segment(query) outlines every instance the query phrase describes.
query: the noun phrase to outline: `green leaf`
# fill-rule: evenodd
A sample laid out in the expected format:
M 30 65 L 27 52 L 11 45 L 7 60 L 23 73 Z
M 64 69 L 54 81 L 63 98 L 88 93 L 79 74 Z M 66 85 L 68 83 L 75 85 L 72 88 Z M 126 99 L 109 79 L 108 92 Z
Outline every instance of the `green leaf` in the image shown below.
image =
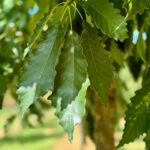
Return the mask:
M 85 107 L 86 97 L 85 99 L 87 89 L 89 85 L 89 80 L 87 79 L 82 85 L 82 87 L 79 92 L 78 95 L 72 103 L 67 106 L 67 108 L 61 111 L 62 107 L 61 109 L 61 104 L 62 102 L 60 98 L 57 102 L 57 105 L 56 114 L 60 120 L 59 122 L 60 124 L 68 134 L 69 140 L 71 141 L 73 140 L 73 136 L 74 126 L 77 124 L 81 123 L 82 119 L 83 115 L 84 117 L 85 111 Z
M 150 128 L 149 128 L 146 134 L 146 137 L 144 139 L 146 146 L 146 150 L 150 150 Z
M 85 1 L 81 0 L 78 0 L 81 5 L 85 10 L 92 18 L 95 22 L 97 27 L 100 28 L 103 33 L 109 35 L 107 36 L 112 37 L 117 40 L 119 40 L 118 39 L 122 41 L 123 40 L 126 38 L 127 38 L 127 32 L 126 23 L 124 17 L 120 15 L 120 13 L 118 9 L 114 8 L 112 3 L 108 2 L 108 0 L 89 0 Z
M 82 34 L 82 43 L 85 55 L 88 63 L 88 72 L 91 85 L 98 93 L 101 98 L 102 98 L 103 102 L 107 102 L 108 98 L 108 91 L 110 87 L 112 81 L 113 73 L 113 67 L 109 59 L 109 55 L 101 44 L 95 30 L 88 25 L 84 25 L 84 30 Z
M 139 136 L 147 131 L 149 125 L 150 119 L 150 88 L 149 83 L 148 83 L 144 85 L 143 88 L 136 92 L 136 94 L 131 100 L 131 104 L 129 104 L 127 109 L 126 114 L 125 120 L 126 120 L 124 132 L 122 139 L 120 142 L 118 147 L 125 145 L 123 144 L 128 144 L 128 143 L 133 141 L 134 139 L 139 137 Z
M 24 70 L 26 70 L 25 71 L 21 79 L 20 87 L 18 91 L 19 96 L 21 103 L 21 107 L 23 112 L 41 95 L 42 95 L 48 91 L 51 90 L 53 90 L 54 83 L 54 79 L 56 74 L 55 68 L 57 64 L 59 55 L 60 53 L 64 38 L 64 34 L 65 34 L 60 24 L 56 24 L 47 31 L 48 33 L 45 40 L 42 42 L 41 43 L 33 56 L 31 57 L 30 58 L 27 65 Z M 36 83 L 36 89 L 32 90 L 33 91 L 35 92 L 35 96 L 29 99 L 26 99 L 26 96 L 21 96 L 24 95 L 28 95 L 29 93 L 29 87 L 32 89 L 34 89 L 33 88 Z
M 122 67 L 124 67 L 124 56 L 123 52 L 122 52 L 114 41 L 112 41 L 111 44 L 110 52 L 111 56 L 114 60 L 115 61 Z
M 150 56 L 150 27 L 148 27 L 147 34 L 146 47 L 147 45 L 146 54 L 146 61 L 150 66 L 150 58 L 149 60 Z M 150 16 L 148 17 L 150 18 Z M 150 20 L 150 19 L 149 19 L 149 20 Z
M 81 44 L 81 40 L 79 36 L 79 35 L 74 32 L 71 34 L 69 34 L 65 42 L 65 43 L 60 59 L 59 63 L 57 67 L 57 75 L 55 81 L 55 88 L 52 97 L 53 103 L 56 104 L 58 99 L 61 99 L 62 101 L 62 108 L 64 108 L 73 101 L 78 94 L 78 93 L 81 88 L 82 84 L 85 80 L 87 75 L 87 64 L 85 58 L 83 54 L 83 50 Z

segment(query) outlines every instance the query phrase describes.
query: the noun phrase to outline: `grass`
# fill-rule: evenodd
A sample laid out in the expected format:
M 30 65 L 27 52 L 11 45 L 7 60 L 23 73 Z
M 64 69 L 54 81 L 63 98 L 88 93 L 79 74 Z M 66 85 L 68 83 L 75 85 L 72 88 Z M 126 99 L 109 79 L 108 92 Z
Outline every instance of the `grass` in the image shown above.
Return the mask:
M 53 113 L 49 112 L 47 113 L 51 116 L 49 119 L 45 120 L 44 124 L 40 125 L 36 125 L 36 127 L 34 128 L 30 128 L 28 127 L 22 130 L 20 125 L 20 121 L 19 117 L 17 117 L 10 128 L 9 134 L 6 136 L 0 139 L 0 150 L 18 150 L 22 149 L 29 150 L 50 150 L 53 146 L 59 137 L 61 137 L 63 133 L 62 129 L 57 125 L 55 124 L 58 124 L 57 119 L 53 116 L 51 114 Z M 0 129 L 2 134 L 4 123 L 5 125 L 5 120 L 13 114 L 16 114 L 18 110 L 15 108 L 8 109 L 5 108 L 0 114 Z

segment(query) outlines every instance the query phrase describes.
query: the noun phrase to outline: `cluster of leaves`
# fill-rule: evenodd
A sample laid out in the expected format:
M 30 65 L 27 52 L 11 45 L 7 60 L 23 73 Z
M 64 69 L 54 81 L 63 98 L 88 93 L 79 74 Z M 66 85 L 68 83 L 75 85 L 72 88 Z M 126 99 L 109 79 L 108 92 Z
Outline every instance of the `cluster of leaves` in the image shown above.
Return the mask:
M 69 139 L 72 140 L 73 129 L 76 124 L 81 122 L 81 119 L 84 113 L 84 109 L 86 90 L 89 85 L 87 80 L 89 79 L 91 87 L 95 89 L 105 104 L 108 100 L 108 91 L 112 81 L 114 68 L 109 57 L 111 55 L 114 60 L 120 65 L 123 65 L 120 59 L 123 59 L 120 50 L 114 52 L 121 42 L 114 42 L 113 39 L 123 41 L 127 45 L 128 50 L 136 55 L 136 61 L 142 60 L 147 68 L 148 70 L 148 64 L 149 58 L 146 57 L 149 50 L 146 43 L 142 37 L 142 33 L 149 30 L 149 10 L 148 12 L 149 5 L 149 1 L 143 1 L 140 3 L 137 1 L 125 1 L 123 6 L 126 8 L 126 12 L 120 13 L 119 9 L 115 8 L 112 3 L 108 2 L 107 0 L 103 1 L 90 0 L 86 1 L 79 0 L 76 2 L 72 1 L 68 1 L 56 6 L 51 12 L 45 15 L 37 26 L 33 35 L 30 49 L 37 39 L 44 26 L 48 25 L 44 38 L 33 55 L 28 60 L 29 64 L 26 65 L 20 84 L 18 91 L 19 98 L 21 102 L 22 114 L 26 111 L 28 107 L 36 101 L 39 96 L 43 95 L 50 90 L 52 94 L 50 98 L 53 104 L 57 109 L 56 113 L 60 120 L 60 124 L 64 127 L 65 131 L 69 133 Z M 136 93 L 135 97 L 131 99 L 132 103 L 130 104 L 126 113 L 126 124 L 123 138 L 119 146 L 121 146 L 126 143 L 130 142 L 140 135 L 147 132 L 147 136 L 145 139 L 148 148 L 149 123 L 150 119 L 148 116 L 150 110 L 149 105 L 149 82 L 144 84 L 142 89 Z M 135 45 L 131 43 L 128 46 L 126 43 L 132 40 L 131 39 L 125 40 L 128 36 L 132 37 L 133 32 L 136 28 L 140 31 L 138 40 Z M 73 23 L 79 20 L 80 22 L 78 30 L 75 28 Z M 130 30 L 131 33 L 127 34 L 128 30 L 126 26 L 127 24 L 132 26 Z M 111 40 L 111 46 L 107 48 L 104 44 Z M 118 2 L 115 1 L 115 6 L 118 7 Z M 71 7 L 76 10 L 71 11 Z M 142 17 L 143 23 L 140 23 Z M 132 51 L 136 47 L 136 51 Z M 135 23 L 129 23 L 133 21 Z
M 43 95 L 50 91 L 52 93 L 49 98 L 56 109 L 56 114 L 60 120 L 60 123 L 68 134 L 71 141 L 72 139 L 74 126 L 81 121 L 85 111 L 85 98 L 87 90 L 89 86 L 96 91 L 104 103 L 107 105 L 109 89 L 112 83 L 112 79 L 117 80 L 114 75 L 116 73 L 127 63 L 135 79 L 142 77 L 143 79 L 142 89 L 136 92 L 135 96 L 131 100 L 126 113 L 126 122 L 123 137 L 119 145 L 122 146 L 132 141 L 144 133 L 146 133 L 145 141 L 147 150 L 149 149 L 150 129 L 150 119 L 149 115 L 150 111 L 150 99 L 149 95 L 150 89 L 149 83 L 150 83 L 149 77 L 150 73 L 149 67 L 150 63 L 150 10 L 149 12 L 150 4 L 149 0 L 126 0 L 122 1 L 118 0 L 78 0 L 56 1 L 55 0 L 50 2 L 50 9 L 39 22 L 36 27 L 29 43 L 27 51 L 20 56 L 24 58 L 25 63 L 21 79 L 17 93 L 21 104 L 22 116 L 27 109 Z M 4 92 L 5 80 L 1 79 L 3 75 L 0 79 L 4 82 L 0 82 L 0 97 Z
M 111 11 L 113 19 L 112 25 L 109 24 L 110 20 L 110 15 L 100 11 L 99 7 L 103 4 L 97 4 L 90 1 L 84 3 L 83 1 L 73 2 L 68 1 L 57 5 L 50 13 L 45 15 L 37 26 L 33 35 L 32 41 L 29 47 L 30 49 L 42 30 L 44 25 L 48 25 L 49 27 L 44 34 L 44 40 L 39 45 L 34 54 L 28 60 L 29 64 L 25 66 L 19 87 L 17 91 L 21 102 L 22 114 L 26 111 L 28 107 L 36 101 L 38 97 L 43 95 L 50 90 L 53 93 L 50 97 L 52 103 L 57 109 L 57 115 L 60 119 L 60 123 L 68 133 L 71 141 L 73 137 L 72 134 L 74 126 L 78 123 L 80 123 L 84 113 L 84 109 L 86 90 L 89 84 L 86 80 L 90 80 L 90 86 L 96 90 L 106 104 L 108 100 L 108 92 L 113 75 L 113 67 L 109 58 L 109 53 L 105 49 L 105 45 L 101 43 L 98 34 L 99 31 L 91 26 L 86 20 L 87 15 L 83 18 L 85 14 L 81 14 L 77 6 L 78 5 L 82 6 L 93 17 L 95 17 L 96 26 L 102 30 L 106 34 L 111 37 L 122 40 L 127 37 L 127 31 L 123 16 L 120 15 L 118 10 L 114 8 L 112 4 L 106 1 L 106 8 L 109 7 Z M 83 19 L 80 24 L 78 30 L 74 29 L 74 22 L 79 19 Z M 115 18 L 116 14 L 118 18 L 116 22 Z M 89 20 L 93 26 L 92 20 Z M 104 22 L 103 26 L 100 21 Z M 86 89 L 83 85 L 86 84 Z M 59 12 L 59 18 L 57 17 Z M 94 15 L 98 13 L 98 16 Z

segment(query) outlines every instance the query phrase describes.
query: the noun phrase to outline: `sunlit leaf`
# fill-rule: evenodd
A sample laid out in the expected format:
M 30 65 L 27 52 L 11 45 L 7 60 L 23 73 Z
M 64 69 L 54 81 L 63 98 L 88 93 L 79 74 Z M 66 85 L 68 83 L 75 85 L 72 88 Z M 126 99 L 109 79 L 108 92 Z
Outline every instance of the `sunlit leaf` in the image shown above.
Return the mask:
M 124 17 L 120 15 L 120 13 L 118 9 L 114 8 L 112 3 L 111 3 L 107 0 L 83 0 L 78 0 L 81 5 L 85 10 L 92 18 L 94 20 L 97 27 L 100 28 L 103 33 L 109 35 L 107 36 L 112 37 L 117 40 L 121 40 L 121 41 L 127 38 L 127 32 L 126 23 Z
M 61 110 L 62 108 L 61 109 L 61 104 L 62 102 L 60 98 L 57 102 L 56 116 L 57 115 L 60 121 L 59 122 L 60 124 L 68 134 L 69 140 L 72 141 L 73 139 L 73 133 L 75 125 L 79 124 L 80 123 L 81 123 L 83 115 L 84 117 L 85 111 L 85 104 L 86 100 L 85 102 L 86 91 L 89 85 L 89 81 L 87 78 L 86 82 L 83 83 L 81 89 L 78 94 L 78 95 L 72 103 L 68 104 L 67 108 L 63 109 L 65 110 Z

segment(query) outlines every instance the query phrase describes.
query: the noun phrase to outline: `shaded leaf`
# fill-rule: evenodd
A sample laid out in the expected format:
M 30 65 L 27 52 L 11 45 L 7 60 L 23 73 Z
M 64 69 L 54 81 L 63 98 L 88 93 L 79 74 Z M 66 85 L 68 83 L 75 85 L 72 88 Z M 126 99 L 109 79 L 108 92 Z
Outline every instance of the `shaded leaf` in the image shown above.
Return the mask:
M 112 37 L 117 40 L 119 40 L 118 39 L 122 41 L 123 40 L 126 38 L 127 38 L 127 32 L 126 23 L 124 17 L 120 15 L 120 13 L 118 9 L 114 8 L 112 3 L 108 2 L 108 0 L 89 0 L 85 1 L 81 0 L 78 0 L 81 5 L 85 10 L 92 18 L 95 22 L 98 28 L 100 28 L 103 33 L 109 35 L 107 36 Z
M 147 32 L 147 36 L 146 45 L 147 46 L 146 51 L 146 60 L 150 66 L 150 58 L 149 60 L 150 56 L 150 27 L 149 27 Z
M 88 72 L 91 85 L 98 93 L 101 98 L 102 98 L 103 102 L 107 102 L 108 98 L 108 91 L 110 87 L 112 81 L 113 73 L 113 67 L 110 61 L 109 56 L 105 49 L 104 48 L 101 44 L 95 30 L 88 25 L 84 25 L 84 30 L 82 34 L 82 43 L 84 51 L 88 64 Z
M 124 56 L 123 52 L 122 52 L 114 41 L 112 41 L 111 44 L 110 52 L 111 56 L 114 60 L 115 61 L 122 67 L 124 67 Z
M 144 40 L 143 39 L 142 35 L 142 31 L 141 31 L 138 38 L 137 45 L 136 46 L 139 57 L 143 60 L 143 62 L 147 64 L 146 57 L 146 44 Z
M 56 104 L 58 99 L 61 99 L 62 101 L 62 108 L 64 108 L 73 101 L 78 94 L 78 93 L 81 88 L 82 84 L 85 80 L 87 75 L 86 73 L 87 65 L 85 58 L 83 54 L 83 50 L 81 44 L 81 40 L 79 36 L 74 31 L 73 34 L 69 34 L 65 42 L 64 47 L 62 53 L 60 57 L 59 63 L 57 67 L 57 75 L 55 81 L 55 88 L 52 97 L 53 103 Z

